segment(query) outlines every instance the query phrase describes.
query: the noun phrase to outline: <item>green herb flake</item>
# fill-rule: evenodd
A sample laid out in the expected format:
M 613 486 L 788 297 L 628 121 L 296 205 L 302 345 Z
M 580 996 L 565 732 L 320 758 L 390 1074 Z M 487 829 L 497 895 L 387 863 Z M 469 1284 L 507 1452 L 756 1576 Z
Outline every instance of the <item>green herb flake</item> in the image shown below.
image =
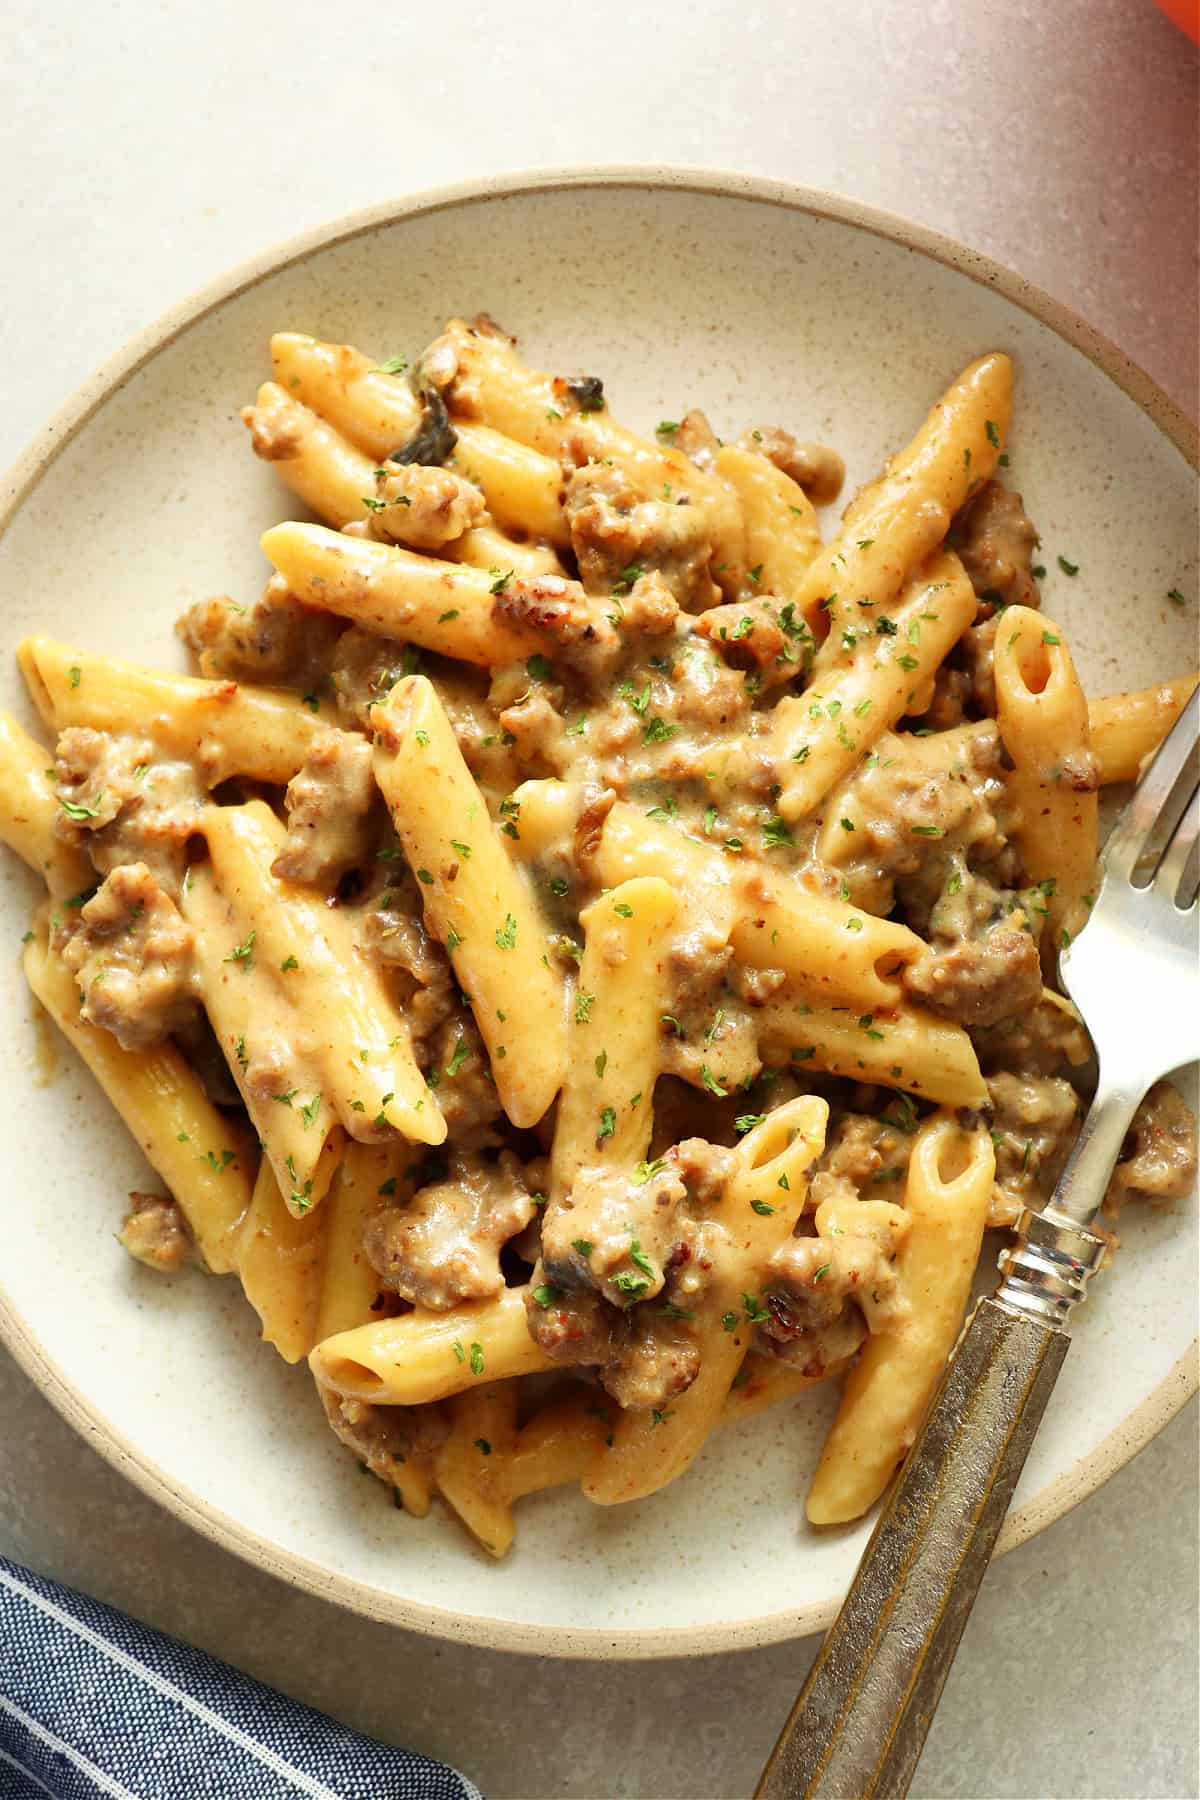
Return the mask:
M 233 951 L 222 960 L 228 963 L 241 963 L 248 967 L 251 965 L 256 932 L 253 928 L 243 943 L 235 947 Z

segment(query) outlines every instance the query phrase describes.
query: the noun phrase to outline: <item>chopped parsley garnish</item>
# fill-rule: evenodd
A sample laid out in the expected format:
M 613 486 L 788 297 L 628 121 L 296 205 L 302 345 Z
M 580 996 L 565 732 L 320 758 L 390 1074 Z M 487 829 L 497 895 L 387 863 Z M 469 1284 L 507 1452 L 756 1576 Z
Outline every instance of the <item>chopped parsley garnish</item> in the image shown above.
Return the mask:
M 1070 577 L 1076 576 L 1079 572 L 1080 565 L 1072 562 L 1064 556 L 1059 554 L 1056 559 L 1058 566 L 1062 572 Z
M 590 1256 L 594 1247 L 593 1243 L 585 1239 L 581 1238 L 572 1241 L 572 1247 L 582 1256 L 586 1258 Z
M 498 569 L 489 571 L 494 577 L 489 587 L 489 593 L 493 595 L 499 595 L 505 592 L 514 574 L 514 570 L 502 571 Z
M 434 881 L 434 877 L 428 869 L 421 867 L 416 870 L 417 877 L 423 885 L 433 885 Z
M 655 1408 L 651 1409 L 652 1415 L 652 1429 L 674 1416 L 675 1416 L 674 1409 L 659 1409 Z
M 773 1205 L 761 1199 L 756 1199 L 751 1202 L 751 1209 L 757 1214 L 764 1216 L 768 1216 L 773 1215 L 776 1209 Z
M 646 572 L 645 564 L 632 560 L 623 570 L 611 590 L 612 596 L 623 596 L 629 594 L 635 584 Z
M 492 1448 L 490 1443 L 484 1438 L 481 1437 L 474 1440 L 474 1446 L 479 1449 L 484 1456 L 490 1455 Z
M 452 1343 L 452 1347 L 456 1360 L 460 1363 L 464 1363 L 466 1359 L 466 1353 L 460 1341 L 456 1340 Z
M 510 795 L 501 800 L 499 806 L 499 815 L 502 821 L 501 828 L 502 832 L 514 840 L 519 841 L 519 830 L 520 804 Z
M 632 907 L 627 902 L 614 902 L 612 911 L 619 916 L 628 919 L 634 916 Z
M 233 951 L 222 960 L 226 962 L 241 962 L 247 966 L 251 965 L 256 932 L 253 928 L 243 943 L 235 947 Z
M 469 860 L 471 856 L 471 846 L 463 841 L 451 839 L 450 844 L 452 849 L 465 860 Z
M 701 1078 L 703 1086 L 711 1093 L 718 1097 L 726 1097 L 729 1091 L 727 1087 L 723 1086 L 711 1070 L 708 1064 L 704 1063 L 701 1067 Z
M 987 419 L 985 423 L 986 434 L 989 442 L 992 446 L 998 448 L 1000 443 L 998 429 L 994 421 Z
M 415 737 L 418 744 L 422 747 L 427 747 L 430 741 L 429 733 L 422 728 L 417 728 L 415 732 Z
M 577 1025 L 590 1022 L 591 1012 L 596 1000 L 596 995 L 587 993 L 581 989 L 576 992 L 574 1004 L 574 1018 Z
M 679 731 L 680 727 L 676 724 L 670 723 L 657 715 L 648 720 L 643 730 L 643 743 L 647 744 L 665 742 Z
M 711 804 L 705 807 L 703 822 L 703 828 L 705 835 L 711 835 L 718 819 L 718 810 L 715 805 Z
M 484 1372 L 484 1354 L 482 1346 L 477 1342 L 472 1342 L 470 1347 L 469 1364 L 472 1374 L 478 1376 Z
M 105 795 L 102 789 L 96 798 L 96 807 L 89 807 L 81 803 L 74 802 L 62 795 L 58 796 L 59 802 L 67 816 L 76 822 L 99 817 L 100 803 Z
M 766 1115 L 759 1113 L 739 1115 L 735 1120 L 735 1129 L 739 1135 L 744 1135 L 764 1122 Z
M 594 1066 L 597 1079 L 603 1079 L 607 1064 L 607 1052 L 603 1050 L 595 1057 Z
M 721 1315 L 721 1323 L 725 1331 L 731 1333 L 735 1330 L 738 1322 L 737 1315 L 731 1311 L 727 1311 Z
M 884 1033 L 875 1028 L 873 1014 L 867 1014 L 860 1017 L 858 1022 L 860 1029 L 864 1030 L 869 1038 L 878 1041 L 883 1041 Z
M 507 913 L 503 927 L 496 930 L 494 936 L 497 949 L 508 950 L 514 948 L 516 943 L 517 923 L 513 915 Z
M 464 1037 L 460 1035 L 457 1041 L 450 1060 L 446 1067 L 445 1073 L 448 1078 L 454 1077 L 468 1058 L 469 1052 L 467 1044 Z
M 531 679 L 546 681 L 550 680 L 552 676 L 552 669 L 549 661 L 543 654 L 537 653 L 529 658 L 526 663 L 526 670 Z
M 641 1161 L 636 1166 L 632 1178 L 635 1186 L 644 1186 L 652 1179 L 663 1171 L 667 1167 L 665 1158 L 657 1158 L 652 1161 Z
M 238 1037 L 234 1047 L 235 1057 L 243 1073 L 248 1067 L 248 1059 L 245 1047 L 245 1040 L 244 1035 Z
M 306 1129 L 315 1123 L 322 1103 L 322 1096 L 319 1092 L 312 1097 L 309 1103 L 301 1107 L 300 1112 Z
M 767 816 L 763 823 L 763 847 L 767 849 L 791 846 L 794 842 L 792 832 L 779 814 Z
M 897 636 L 898 628 L 894 621 L 885 615 L 880 615 L 875 624 L 876 634 L 882 636 Z
M 760 1299 L 748 1293 L 743 1293 L 742 1298 L 743 1309 L 746 1319 L 753 1324 L 767 1322 L 770 1317 L 770 1313 L 762 1304 Z
M 80 666 L 72 666 L 68 671 L 69 682 L 72 689 L 76 689 L 80 686 L 82 672 Z
M 294 955 L 290 955 L 280 964 L 280 972 L 287 972 L 298 969 L 300 965 L 297 959 Z
M 831 1265 L 827 1263 L 818 1267 L 814 1273 L 813 1278 L 814 1284 L 824 1279 L 826 1275 L 830 1272 Z
M 380 1185 L 377 1190 L 378 1196 L 389 1197 L 394 1197 L 397 1191 L 397 1178 L 393 1175 Z
M 541 1284 L 533 1289 L 533 1298 L 538 1305 L 543 1308 L 549 1307 L 559 1297 L 559 1290 L 550 1284 Z
M 911 828 L 914 835 L 935 838 L 945 836 L 945 828 L 934 825 L 915 825 Z
M 382 372 L 391 375 L 399 375 L 406 372 L 409 366 L 406 356 L 398 355 L 390 358 L 378 366 L 375 372 Z
M 599 1119 L 599 1128 L 597 1132 L 597 1143 L 614 1136 L 616 1120 L 615 1109 L 610 1106 L 605 1106 L 601 1111 Z
M 645 1254 L 637 1238 L 632 1238 L 629 1255 L 634 1266 L 647 1276 L 653 1278 L 655 1272 L 653 1265 Z
M 657 434 L 663 436 L 673 436 L 679 431 L 679 422 L 671 420 L 660 420 L 656 428 Z
M 626 1271 L 621 1271 L 612 1277 L 612 1284 L 618 1291 L 627 1296 L 626 1305 L 632 1304 L 648 1290 L 649 1282 L 644 1277 L 636 1276 Z
M 1167 598 L 1174 604 L 1181 607 L 1186 604 L 1185 596 L 1178 588 L 1173 588 L 1167 591 Z

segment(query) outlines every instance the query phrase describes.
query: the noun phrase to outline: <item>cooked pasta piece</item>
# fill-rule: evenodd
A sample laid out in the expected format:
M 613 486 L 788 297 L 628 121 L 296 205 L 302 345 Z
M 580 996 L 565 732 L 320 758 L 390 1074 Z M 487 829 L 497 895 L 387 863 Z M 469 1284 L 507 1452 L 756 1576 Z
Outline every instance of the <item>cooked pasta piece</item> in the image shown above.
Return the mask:
M 941 662 L 975 617 L 976 597 L 957 557 L 949 552 L 937 554 L 910 577 L 897 599 L 893 617 L 873 610 L 841 628 L 844 657 L 818 673 L 803 694 L 780 700 L 775 709 L 772 737 L 780 814 L 789 822 L 804 818 L 906 712 L 921 712 L 924 702 L 917 698 L 928 688 Z M 885 622 L 892 628 L 890 635 L 880 635 Z
M 1086 920 L 1086 899 L 1095 886 L 1098 848 L 1097 772 L 1090 748 L 1088 707 L 1061 628 L 1031 608 L 1013 607 L 1002 617 L 994 653 L 998 726 L 1014 768 L 1008 784 L 1020 815 L 1015 831 L 1029 883 L 1042 885 L 1046 895 L 1050 941 L 1069 941 Z
M 283 1360 L 294 1364 L 308 1355 L 318 1338 L 317 1321 L 327 1249 L 327 1216 L 324 1208 L 297 1216 L 286 1204 L 267 1157 L 263 1155 L 250 1206 L 237 1234 L 236 1269 L 246 1297 L 259 1316 L 264 1341 L 274 1346 Z
M 420 886 L 427 924 L 451 957 L 456 977 L 470 999 L 472 1015 L 488 1049 L 493 1077 L 509 1117 L 519 1126 L 533 1126 L 545 1114 L 562 1082 L 565 1064 L 565 985 L 549 964 L 547 936 L 521 873 L 515 868 L 457 745 L 450 722 L 432 684 L 422 676 L 403 679 L 373 711 L 376 774 L 407 859 Z
M 1088 710 L 1090 744 L 1100 785 L 1135 780 L 1145 759 L 1152 754 L 1175 721 L 1196 685 L 1197 674 L 1190 674 L 1147 689 L 1096 698 L 1090 702 Z
M 993 474 L 1006 438 L 1011 409 L 1012 369 L 1008 356 L 996 352 L 976 360 L 955 381 L 930 412 L 917 435 L 847 507 L 839 531 L 810 566 L 798 604 L 807 618 L 819 606 L 828 616 L 829 633 L 816 662 L 818 680 L 847 655 L 841 634 L 861 631 L 864 612 L 886 613 L 908 575 L 940 545 L 957 510 Z
M 209 1100 L 199 1078 L 169 1040 L 139 1052 L 124 1051 L 109 1033 L 82 1020 L 76 983 L 60 956 L 38 935 L 26 945 L 23 962 L 30 988 L 95 1077 L 147 1159 L 177 1202 L 205 1264 L 213 1273 L 229 1273 L 236 1265 L 236 1230 L 250 1203 L 251 1183 L 244 1139 Z
M 148 670 L 129 663 L 76 650 L 44 637 L 32 637 L 18 646 L 17 657 L 33 700 L 46 723 L 58 732 L 75 725 L 113 733 L 129 732 L 152 739 L 162 752 L 191 761 L 208 787 L 215 787 L 237 775 L 266 783 L 285 784 L 303 764 L 314 737 L 325 727 L 318 713 L 304 704 L 299 695 L 227 681 L 212 681 Z
M 962 1323 L 990 1205 L 995 1158 L 988 1133 L 981 1127 L 965 1131 L 952 1116 L 937 1113 L 923 1126 L 913 1150 L 905 1192 L 905 1209 L 912 1225 L 897 1257 L 899 1300 L 890 1325 L 871 1334 L 847 1378 L 839 1413 L 825 1445 L 806 1503 L 809 1521 L 817 1525 L 838 1524 L 857 1517 L 878 1499 L 913 1440 Z
M 752 1340 L 746 1295 L 759 1292 L 761 1273 L 774 1250 L 787 1240 L 805 1208 L 808 1191 L 808 1172 L 822 1148 L 828 1112 L 825 1102 L 806 1095 L 777 1108 L 742 1140 L 718 1210 L 723 1231 L 713 1252 L 713 1268 L 700 1298 L 693 1303 L 701 1357 L 698 1377 L 666 1410 L 623 1412 L 611 1438 L 599 1446 L 583 1487 L 598 1504 L 616 1504 L 652 1493 L 677 1477 L 692 1462 L 715 1424 Z
M 308 1360 L 318 1382 L 350 1397 L 388 1405 L 416 1405 L 445 1398 L 477 1383 L 485 1373 L 491 1382 L 551 1369 L 555 1364 L 537 1348 L 526 1327 L 525 1289 L 507 1287 L 496 1299 L 464 1303 L 445 1314 L 419 1310 L 345 1331 L 317 1345 Z

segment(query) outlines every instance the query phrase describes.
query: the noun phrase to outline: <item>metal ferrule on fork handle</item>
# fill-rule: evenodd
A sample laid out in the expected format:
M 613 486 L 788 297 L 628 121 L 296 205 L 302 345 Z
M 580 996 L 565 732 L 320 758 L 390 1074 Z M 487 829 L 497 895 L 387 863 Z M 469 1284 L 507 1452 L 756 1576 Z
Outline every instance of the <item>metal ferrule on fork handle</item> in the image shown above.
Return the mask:
M 1103 1263 L 1108 1246 L 1106 1240 L 1050 1209 L 1044 1212 L 1025 1212 L 1019 1221 L 1017 1245 L 1001 1253 L 999 1264 L 1004 1278 L 994 1298 L 999 1304 L 1020 1315 L 1064 1330 L 1073 1307 L 1085 1297 L 1089 1281 Z

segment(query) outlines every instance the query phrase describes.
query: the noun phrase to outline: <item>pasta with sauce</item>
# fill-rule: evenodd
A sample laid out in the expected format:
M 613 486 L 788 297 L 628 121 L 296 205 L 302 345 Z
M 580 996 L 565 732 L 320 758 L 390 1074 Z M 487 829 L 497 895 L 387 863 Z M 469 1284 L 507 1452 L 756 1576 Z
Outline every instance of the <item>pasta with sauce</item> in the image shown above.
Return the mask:
M 1046 1200 L 1080 1127 L 1072 1069 L 1088 1056 L 1081 1022 L 1054 986 L 1056 949 L 1084 922 L 1096 861 L 1096 787 L 1131 774 L 1182 705 L 1189 683 L 1086 703 L 1062 629 L 1040 614 L 1033 527 L 1005 476 L 1013 369 L 996 353 L 967 368 L 823 543 L 816 509 L 837 497 L 841 458 L 772 424 L 725 445 L 695 409 L 647 439 L 616 422 L 599 379 L 540 374 L 491 319 L 452 320 L 412 368 L 289 332 L 272 340 L 273 377 L 243 414 L 254 447 L 314 517 L 277 524 L 261 542 L 273 570 L 259 601 L 197 600 L 178 623 L 198 674 L 167 675 L 35 637 L 17 655 L 54 751 L 0 720 L 0 835 L 48 883 L 25 956 L 30 984 L 136 1134 L 167 1193 L 134 1196 L 122 1241 L 151 1266 L 235 1272 L 279 1354 L 308 1364 L 332 1431 L 417 1516 L 439 1495 L 494 1556 L 512 1544 L 518 1498 L 571 1482 L 600 1505 L 635 1500 L 684 1475 L 715 1428 L 848 1371 L 841 1408 L 808 1503 L 814 1524 L 856 1517 L 876 1500 L 905 1451 L 960 1325 L 983 1232 Z M 1112 1193 L 1169 1201 L 1195 1176 L 1195 1123 L 1174 1088 L 1159 1083 L 1141 1111 Z

